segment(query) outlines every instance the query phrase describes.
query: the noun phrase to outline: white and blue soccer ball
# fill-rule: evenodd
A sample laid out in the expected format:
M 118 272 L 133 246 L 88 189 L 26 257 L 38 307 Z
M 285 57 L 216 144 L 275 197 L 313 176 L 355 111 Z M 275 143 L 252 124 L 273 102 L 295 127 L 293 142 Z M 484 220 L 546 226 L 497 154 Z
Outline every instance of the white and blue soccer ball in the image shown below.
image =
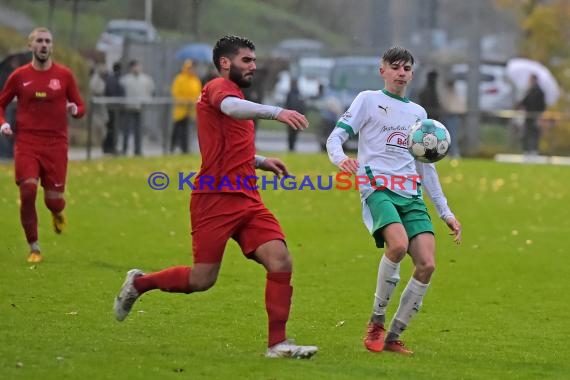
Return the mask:
M 413 157 L 419 161 L 427 163 L 434 163 L 444 158 L 448 153 L 451 141 L 450 134 L 444 125 L 439 121 L 431 119 L 418 120 L 410 129 L 407 136 L 407 146 L 408 150 Z

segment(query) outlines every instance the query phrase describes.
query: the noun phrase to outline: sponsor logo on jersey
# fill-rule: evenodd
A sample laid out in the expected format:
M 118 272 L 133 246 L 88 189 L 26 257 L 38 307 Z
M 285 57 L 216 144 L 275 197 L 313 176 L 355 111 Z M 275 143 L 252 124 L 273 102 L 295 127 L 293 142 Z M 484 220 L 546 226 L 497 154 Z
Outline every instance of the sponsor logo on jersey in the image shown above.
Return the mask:
M 386 107 L 379 105 L 378 104 L 378 108 L 384 111 L 387 116 L 388 113 L 388 106 L 384 106 Z
M 45 98 L 47 97 L 47 93 L 46 92 L 36 91 L 35 93 L 35 97 L 38 98 Z
M 386 146 L 386 152 L 401 152 L 402 149 L 407 150 L 407 137 L 405 133 L 399 132 L 393 132 L 388 136 Z

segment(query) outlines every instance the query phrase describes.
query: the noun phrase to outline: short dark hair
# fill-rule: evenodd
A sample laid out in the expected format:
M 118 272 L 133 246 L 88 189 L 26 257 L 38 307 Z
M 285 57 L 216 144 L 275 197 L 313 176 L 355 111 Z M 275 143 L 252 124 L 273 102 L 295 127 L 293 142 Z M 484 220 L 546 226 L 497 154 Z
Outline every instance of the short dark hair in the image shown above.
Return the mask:
M 394 46 L 385 51 L 382 57 L 382 62 L 390 64 L 397 62 L 403 61 L 405 62 L 409 62 L 413 65 L 415 61 L 413 56 L 410 51 L 402 47 L 398 46 Z
M 226 35 L 217 41 L 213 50 L 213 62 L 219 73 L 220 71 L 220 63 L 219 61 L 221 57 L 227 57 L 231 59 L 238 54 L 240 48 L 246 48 L 255 51 L 255 46 L 251 40 L 241 37 L 233 35 Z

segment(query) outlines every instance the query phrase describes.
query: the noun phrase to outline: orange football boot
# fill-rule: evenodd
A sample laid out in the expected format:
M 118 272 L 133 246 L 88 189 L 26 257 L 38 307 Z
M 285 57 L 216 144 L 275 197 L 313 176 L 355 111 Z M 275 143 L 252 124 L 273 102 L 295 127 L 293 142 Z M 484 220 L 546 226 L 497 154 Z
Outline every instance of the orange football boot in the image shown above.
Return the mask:
M 406 347 L 402 341 L 400 340 L 396 340 L 394 341 L 386 342 L 384 348 L 385 351 L 388 351 L 397 353 L 405 355 L 412 355 L 413 351 Z
M 27 262 L 30 263 L 38 263 L 42 262 L 43 258 L 39 251 L 31 251 L 28 256 L 27 258 Z
M 59 213 L 52 213 L 52 222 L 54 230 L 57 234 L 61 234 L 64 230 L 67 224 L 67 222 L 65 216 L 62 211 Z
M 380 352 L 384 349 L 385 329 L 383 324 L 378 324 L 370 322 L 367 328 L 367 333 L 364 339 L 364 344 L 366 348 L 370 351 L 375 352 Z

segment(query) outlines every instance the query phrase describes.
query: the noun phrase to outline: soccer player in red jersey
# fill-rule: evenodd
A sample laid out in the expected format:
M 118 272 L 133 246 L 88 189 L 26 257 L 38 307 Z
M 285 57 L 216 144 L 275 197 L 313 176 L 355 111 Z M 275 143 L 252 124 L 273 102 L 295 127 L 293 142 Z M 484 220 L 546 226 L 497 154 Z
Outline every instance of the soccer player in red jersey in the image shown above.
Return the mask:
M 255 177 L 255 168 L 271 171 L 278 175 L 287 175 L 287 169 L 282 161 L 255 155 L 254 119 L 275 119 L 299 131 L 308 127 L 308 121 L 303 115 L 295 111 L 256 103 L 245 100 L 242 88 L 250 87 L 256 68 L 255 46 L 250 40 L 234 36 L 225 36 L 218 41 L 213 50 L 213 61 L 221 76 L 207 83 L 197 104 L 197 124 L 199 144 L 202 157 L 201 169 L 195 181 L 190 202 L 190 212 L 193 241 L 193 267 L 183 266 L 171 267 L 158 272 L 147 274 L 138 269 L 131 269 L 115 301 L 114 309 L 117 320 L 124 320 L 135 302 L 142 294 L 150 290 L 157 289 L 168 292 L 185 293 L 204 291 L 212 287 L 217 279 L 227 241 L 232 238 L 239 244 L 246 258 L 253 260 L 265 267 L 266 271 L 265 301 L 268 318 L 268 344 L 266 357 L 310 358 L 318 351 L 316 346 L 299 346 L 287 339 L 286 326 L 290 311 L 292 292 L 291 280 L 292 272 L 292 262 L 281 227 L 271 212 L 265 207 L 256 188 Z
M 41 262 L 43 257 L 40 252 L 37 227 L 38 223 L 35 203 L 39 179 L 44 190 L 44 200 L 47 207 L 51 212 L 54 231 L 59 234 L 64 229 L 66 222 L 63 212 L 65 206 L 64 191 L 66 180 L 68 144 L 67 133 L 67 113 L 78 119 L 84 114 L 84 105 L 73 75 L 69 68 L 52 61 L 53 35 L 47 28 L 35 28 L 28 37 L 29 48 L 33 54 L 32 62 L 17 69 L 11 74 L 0 94 L 0 131 L 3 136 L 15 138 L 14 158 L 15 164 L 15 178 L 20 194 L 20 218 L 30 249 L 27 261 L 34 263 Z M 17 97 L 16 131 L 5 121 L 4 110 L 14 97 Z

